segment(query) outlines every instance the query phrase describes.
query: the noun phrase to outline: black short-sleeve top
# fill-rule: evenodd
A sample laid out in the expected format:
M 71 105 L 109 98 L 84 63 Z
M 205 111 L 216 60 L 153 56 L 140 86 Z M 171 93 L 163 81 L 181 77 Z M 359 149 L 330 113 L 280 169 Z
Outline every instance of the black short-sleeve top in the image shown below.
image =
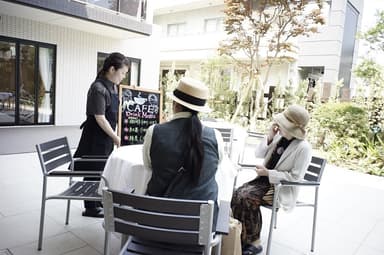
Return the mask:
M 104 78 L 99 78 L 94 81 L 91 85 L 90 89 L 88 90 L 87 99 L 86 112 L 87 116 L 92 115 L 105 115 L 106 110 L 111 104 L 111 94 L 117 94 L 117 89 L 114 83 Z

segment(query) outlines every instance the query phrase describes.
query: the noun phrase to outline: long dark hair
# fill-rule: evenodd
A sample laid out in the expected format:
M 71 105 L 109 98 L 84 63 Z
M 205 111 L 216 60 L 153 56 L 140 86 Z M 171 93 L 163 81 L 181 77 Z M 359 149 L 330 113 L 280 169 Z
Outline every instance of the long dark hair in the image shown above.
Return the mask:
M 199 118 L 197 117 L 198 112 L 190 109 L 182 105 L 183 111 L 190 112 L 192 115 L 186 125 L 184 129 L 185 135 L 187 138 L 187 150 L 185 155 L 184 166 L 191 174 L 193 182 L 197 184 L 199 180 L 202 168 L 204 157 L 204 146 L 202 140 L 202 125 Z
M 104 61 L 103 66 L 99 71 L 96 78 L 99 78 L 104 77 L 112 65 L 116 70 L 121 68 L 124 66 L 130 67 L 130 60 L 122 54 L 117 52 L 113 52 L 115 53 L 111 53 Z

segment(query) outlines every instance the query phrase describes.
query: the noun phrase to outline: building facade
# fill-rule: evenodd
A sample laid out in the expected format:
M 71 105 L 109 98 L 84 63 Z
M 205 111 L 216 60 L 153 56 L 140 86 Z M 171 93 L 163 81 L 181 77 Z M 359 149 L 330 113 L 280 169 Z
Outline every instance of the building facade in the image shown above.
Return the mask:
M 286 85 L 290 82 L 296 83 L 300 80 L 310 79 L 311 82 L 321 84 L 321 94 L 324 99 L 329 97 L 336 83 L 342 79 L 344 80 L 344 86 L 341 90 L 341 96 L 346 99 L 350 98 L 351 92 L 355 86 L 352 71 L 357 59 L 358 44 L 355 39 L 360 26 L 363 6 L 363 0 L 333 0 L 324 2 L 323 13 L 327 23 L 319 28 L 319 32 L 308 37 L 298 38 L 297 43 L 299 51 L 294 62 L 274 66 L 268 79 L 269 87 L 278 84 Z M 217 49 L 221 40 L 226 36 L 222 24 L 224 17 L 224 0 L 218 0 L 202 1 L 200 0 L 179 1 L 165 1 L 163 5 L 156 6 L 154 13 L 154 23 L 161 27 L 160 53 L 161 73 L 165 74 L 172 68 L 178 73 L 186 73 L 190 75 L 199 77 L 201 73 L 201 63 L 217 56 Z
M 158 89 L 159 74 L 159 50 L 156 46 L 157 36 L 153 26 L 153 11 L 150 1 L 140 0 L 101 1 L 87 0 L 16 0 L 8 1 L 0 0 L 0 141 L 0 154 L 30 151 L 34 151 L 34 144 L 59 136 L 67 136 L 72 146 L 77 145 L 80 132 L 79 126 L 85 119 L 85 109 L 87 91 L 105 57 L 112 52 L 120 52 L 131 59 L 131 69 L 123 84 L 147 87 L 151 89 Z

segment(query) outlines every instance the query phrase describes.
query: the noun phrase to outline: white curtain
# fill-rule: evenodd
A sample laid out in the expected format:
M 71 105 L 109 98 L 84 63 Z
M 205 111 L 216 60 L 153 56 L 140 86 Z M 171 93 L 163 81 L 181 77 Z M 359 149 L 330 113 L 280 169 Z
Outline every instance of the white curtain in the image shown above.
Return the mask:
M 41 105 L 39 106 L 38 115 L 38 122 L 40 123 L 44 123 L 49 122 L 52 111 L 50 104 L 50 90 L 52 83 L 52 58 L 50 57 L 49 50 L 51 49 L 39 47 L 39 68 L 41 77 L 45 92 L 42 101 Z
M 139 86 L 138 82 L 139 78 L 139 64 L 136 62 L 131 62 L 131 76 L 130 85 L 132 85 Z

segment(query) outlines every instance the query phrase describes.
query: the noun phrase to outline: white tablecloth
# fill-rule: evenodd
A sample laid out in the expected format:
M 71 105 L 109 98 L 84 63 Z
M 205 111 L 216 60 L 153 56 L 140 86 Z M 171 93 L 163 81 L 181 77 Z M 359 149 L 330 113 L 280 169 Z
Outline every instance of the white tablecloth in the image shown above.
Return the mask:
M 1 101 L 9 99 L 11 97 L 12 97 L 13 94 L 9 92 L 0 92 L 0 99 Z
M 144 194 L 149 180 L 150 180 L 152 172 L 143 165 L 142 156 L 142 145 L 128 145 L 115 149 L 108 159 L 104 169 L 103 176 L 107 179 L 109 187 L 117 190 L 128 191 L 135 188 L 135 194 Z M 219 189 L 218 199 L 221 200 L 230 201 L 231 199 L 233 188 L 233 183 L 236 172 L 236 167 L 226 156 L 219 166 L 216 175 L 216 179 Z M 102 180 L 98 191 L 101 195 L 101 189 L 105 185 Z

